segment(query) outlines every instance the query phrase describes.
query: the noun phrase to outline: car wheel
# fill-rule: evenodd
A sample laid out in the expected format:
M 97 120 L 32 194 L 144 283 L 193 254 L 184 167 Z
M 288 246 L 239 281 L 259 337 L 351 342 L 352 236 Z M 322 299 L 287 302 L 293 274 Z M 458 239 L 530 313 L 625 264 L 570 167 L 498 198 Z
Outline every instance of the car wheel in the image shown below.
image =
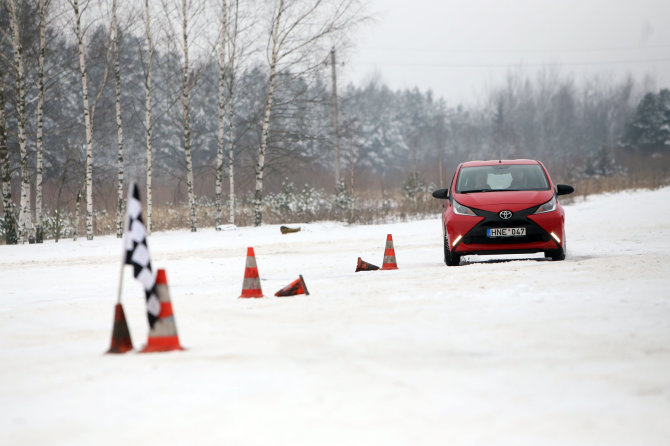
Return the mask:
M 549 251 L 545 253 L 545 257 L 549 258 L 553 261 L 561 261 L 565 259 L 565 253 L 563 249 L 561 249 L 563 248 L 555 250 Z
M 452 253 L 449 249 L 448 241 L 447 240 L 445 236 L 444 241 L 444 260 L 446 265 L 451 266 L 458 266 L 460 263 L 461 256 L 458 254 Z
M 561 260 L 565 260 L 565 252 L 567 248 L 567 246 L 565 242 L 563 242 L 563 248 L 553 249 L 544 253 L 545 257 L 554 261 Z
M 552 261 L 561 261 L 565 259 L 566 257 L 567 245 L 567 241 L 568 240 L 564 239 L 563 247 L 560 248 L 555 250 L 551 250 L 546 252 L 545 255 L 546 258 L 551 258 Z

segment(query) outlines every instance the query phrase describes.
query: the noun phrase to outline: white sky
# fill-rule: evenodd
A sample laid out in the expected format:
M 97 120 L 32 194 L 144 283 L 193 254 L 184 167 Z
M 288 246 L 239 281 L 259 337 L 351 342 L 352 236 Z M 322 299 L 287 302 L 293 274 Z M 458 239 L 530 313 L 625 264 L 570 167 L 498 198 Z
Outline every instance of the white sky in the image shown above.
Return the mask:
M 670 0 L 369 0 L 367 5 L 376 19 L 359 30 L 355 39 L 355 46 L 341 67 L 343 82 L 360 84 L 376 76 L 393 89 L 418 87 L 422 90 L 431 89 L 450 103 L 471 102 L 482 96 L 488 87 L 498 84 L 511 69 L 532 75 L 541 65 L 555 65 L 564 75 L 573 74 L 576 80 L 595 74 L 619 79 L 630 73 L 639 81 L 648 73 L 656 80 L 655 88 L 670 87 Z

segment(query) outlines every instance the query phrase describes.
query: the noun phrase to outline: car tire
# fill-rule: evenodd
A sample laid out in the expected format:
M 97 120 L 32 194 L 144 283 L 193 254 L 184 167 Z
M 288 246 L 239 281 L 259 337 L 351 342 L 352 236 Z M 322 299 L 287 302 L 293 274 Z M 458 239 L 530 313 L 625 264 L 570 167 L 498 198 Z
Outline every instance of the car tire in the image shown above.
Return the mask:
M 553 261 L 561 261 L 565 259 L 565 252 L 562 248 L 555 250 L 549 251 L 545 253 L 545 257 L 549 258 Z
M 453 253 L 449 250 L 448 242 L 445 236 L 444 241 L 444 261 L 447 266 L 458 266 L 460 263 L 461 255 Z
M 545 255 L 546 258 L 550 258 L 553 261 L 561 261 L 565 259 L 566 257 L 567 245 L 567 241 L 565 238 L 565 233 L 564 236 L 564 240 L 563 247 L 560 248 L 555 250 L 551 250 L 546 252 Z

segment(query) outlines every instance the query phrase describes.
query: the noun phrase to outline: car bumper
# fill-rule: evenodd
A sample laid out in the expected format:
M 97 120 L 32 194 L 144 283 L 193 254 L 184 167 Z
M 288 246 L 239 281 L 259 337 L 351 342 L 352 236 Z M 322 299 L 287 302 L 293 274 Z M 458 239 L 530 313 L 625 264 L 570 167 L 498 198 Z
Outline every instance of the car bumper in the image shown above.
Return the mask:
M 451 251 L 462 255 L 482 253 L 498 254 L 519 253 L 530 253 L 554 250 L 562 247 L 564 238 L 564 213 L 557 211 L 541 214 L 532 214 L 522 220 L 513 222 L 489 221 L 482 217 L 451 215 L 447 223 L 446 230 Z M 486 236 L 486 229 L 490 227 L 501 226 L 526 227 L 526 237 L 516 237 L 490 238 Z

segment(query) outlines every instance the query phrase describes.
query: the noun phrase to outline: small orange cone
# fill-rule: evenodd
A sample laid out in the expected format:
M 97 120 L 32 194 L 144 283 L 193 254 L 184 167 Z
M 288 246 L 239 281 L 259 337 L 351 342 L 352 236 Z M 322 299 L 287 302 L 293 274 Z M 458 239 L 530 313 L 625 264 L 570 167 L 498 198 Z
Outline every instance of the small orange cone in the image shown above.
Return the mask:
M 262 298 L 263 296 L 260 283 L 260 280 L 256 263 L 254 251 L 252 247 L 248 247 L 246 263 L 243 283 L 242 294 L 238 297 L 243 298 Z
M 162 352 L 185 349 L 180 345 L 177 333 L 167 282 L 166 273 L 164 269 L 158 269 L 156 280 L 156 292 L 161 304 L 161 311 L 154 325 L 150 330 L 147 345 L 142 349 L 141 353 L 154 352 Z
M 357 265 L 355 272 L 364 271 L 380 270 L 379 269 L 379 267 L 370 263 L 364 261 L 359 257 L 358 256 Z
M 295 295 L 304 294 L 309 295 L 307 288 L 302 275 L 299 275 L 299 278 L 294 281 L 290 284 L 276 292 L 274 296 L 291 296 Z
M 111 343 L 109 350 L 105 353 L 124 353 L 133 349 L 133 347 L 124 311 L 121 303 L 117 303 L 115 307 L 115 311 L 113 329 Z
M 393 244 L 392 235 L 388 233 L 386 244 L 384 256 L 383 263 L 381 270 L 393 270 L 398 268 L 396 261 L 394 249 Z

